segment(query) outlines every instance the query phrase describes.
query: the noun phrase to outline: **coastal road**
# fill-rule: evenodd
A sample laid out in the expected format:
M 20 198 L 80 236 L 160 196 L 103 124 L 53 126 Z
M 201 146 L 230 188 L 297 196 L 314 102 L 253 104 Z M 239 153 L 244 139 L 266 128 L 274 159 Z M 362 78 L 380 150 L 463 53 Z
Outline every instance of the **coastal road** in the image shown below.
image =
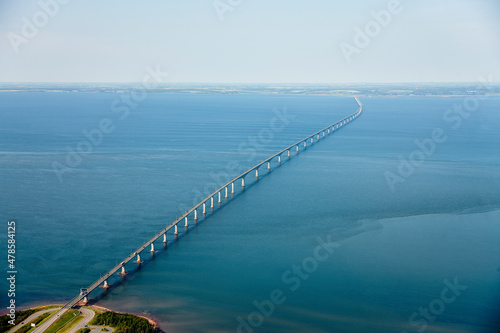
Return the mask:
M 102 328 L 106 328 L 109 332 L 114 332 L 114 329 L 110 327 L 106 326 L 91 326 L 87 324 L 94 318 L 95 314 L 95 312 L 89 309 L 81 307 L 83 308 L 78 309 L 83 313 L 85 317 L 80 321 L 81 322 L 67 333 L 75 333 L 80 329 L 87 328 L 91 329 L 91 333 L 96 333 L 101 332 Z
M 46 321 L 41 325 L 34 329 L 32 332 L 33 333 L 45 332 L 45 330 L 51 326 L 56 320 L 60 318 L 61 315 L 65 313 L 68 309 L 68 307 L 67 306 L 63 306 L 65 307 L 61 308 L 54 314 L 50 317 L 49 317 L 47 321 Z
M 49 313 L 60 309 L 60 307 L 57 307 L 53 308 L 36 312 L 27 318 L 22 322 L 18 324 L 8 331 L 8 333 L 13 333 L 20 329 L 24 325 L 29 323 L 45 313 Z

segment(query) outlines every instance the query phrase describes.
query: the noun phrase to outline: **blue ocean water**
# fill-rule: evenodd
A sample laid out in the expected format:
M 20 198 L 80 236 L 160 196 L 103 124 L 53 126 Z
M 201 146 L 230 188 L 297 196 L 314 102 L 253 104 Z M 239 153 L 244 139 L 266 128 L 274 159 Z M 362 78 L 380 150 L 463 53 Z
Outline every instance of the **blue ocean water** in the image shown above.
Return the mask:
M 499 97 L 481 100 L 479 107 L 459 123 L 446 110 L 465 101 L 463 97 L 363 97 L 364 113 L 356 121 L 265 175 L 217 213 L 188 231 L 177 243 L 169 235 L 169 247 L 120 283 L 98 303 L 117 310 L 148 314 L 156 319 L 167 332 L 417 332 L 493 332 L 499 312 L 500 252 L 500 132 Z M 195 95 L 151 94 L 124 113 L 114 107 L 120 94 L 50 93 L 1 93 L 0 129 L 1 219 L 17 221 L 17 303 L 23 306 L 67 301 L 195 203 L 230 174 L 234 175 L 290 144 L 357 110 L 357 105 L 352 98 L 318 96 L 264 95 Z M 103 118 L 111 129 L 91 146 L 92 152 L 72 161 L 72 171 L 57 175 L 53 165 L 66 165 L 73 150 L 88 148 L 85 133 L 98 129 Z M 449 283 L 465 287 L 447 296 L 455 296 L 454 301 L 442 302 L 442 291 Z M 321 251 L 323 261 L 312 259 L 319 244 L 330 241 L 336 245 Z M 398 170 L 411 156 L 416 159 L 411 170 Z M 388 172 L 400 177 L 392 189 L 387 180 Z M 440 132 L 440 142 L 429 143 L 435 130 Z M 427 142 L 428 155 L 414 142 Z M 420 308 L 432 308 L 427 316 L 420 314 Z

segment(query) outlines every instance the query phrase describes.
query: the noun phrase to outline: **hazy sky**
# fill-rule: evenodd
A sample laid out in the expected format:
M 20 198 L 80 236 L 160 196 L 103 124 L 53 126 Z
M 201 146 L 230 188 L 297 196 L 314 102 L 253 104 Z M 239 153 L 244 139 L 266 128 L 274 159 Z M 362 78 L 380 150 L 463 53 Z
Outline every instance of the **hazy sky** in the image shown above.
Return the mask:
M 500 81 L 500 0 L 400 0 L 400 6 L 391 6 L 392 0 L 151 0 L 144 1 L 120 0 L 0 0 L 0 82 L 139 82 L 146 74 L 146 68 L 157 66 L 170 73 L 169 80 L 173 82 L 280 82 L 303 83 L 476 81 L 478 76 L 493 75 L 495 81 Z M 393 9 L 391 16 L 381 15 L 377 24 L 373 14 L 389 8 Z M 368 40 L 362 36 L 355 42 L 356 28 L 369 32 Z M 42 3 L 49 4 L 42 10 Z M 214 5 L 219 4 L 219 13 Z

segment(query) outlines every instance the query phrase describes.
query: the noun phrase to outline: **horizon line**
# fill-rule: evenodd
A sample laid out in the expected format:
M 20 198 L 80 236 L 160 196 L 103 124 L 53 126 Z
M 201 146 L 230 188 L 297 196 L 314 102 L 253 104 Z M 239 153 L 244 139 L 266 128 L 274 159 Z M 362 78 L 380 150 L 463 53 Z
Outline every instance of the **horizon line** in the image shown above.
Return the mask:
M 383 82 L 334 82 L 330 83 L 320 82 L 207 82 L 185 81 L 167 81 L 158 83 L 156 85 L 179 84 L 188 84 L 211 85 L 215 84 L 234 85 L 278 85 L 276 84 L 285 85 L 363 85 L 374 84 L 378 85 L 385 84 L 387 85 L 392 84 L 477 84 L 477 81 L 405 81 Z M 142 81 L 0 81 L 0 85 L 11 84 L 142 84 Z M 500 81 L 492 81 L 493 84 L 500 84 Z

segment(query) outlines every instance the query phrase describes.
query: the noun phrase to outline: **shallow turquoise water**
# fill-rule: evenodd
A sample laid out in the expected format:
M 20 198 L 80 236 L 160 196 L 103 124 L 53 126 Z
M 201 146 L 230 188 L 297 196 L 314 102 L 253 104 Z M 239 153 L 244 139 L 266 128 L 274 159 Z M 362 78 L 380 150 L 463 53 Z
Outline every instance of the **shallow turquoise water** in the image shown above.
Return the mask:
M 426 332 L 453 331 L 487 332 L 495 326 L 494 319 L 499 312 L 500 249 L 499 245 L 500 169 L 499 98 L 489 98 L 456 129 L 442 118 L 447 109 L 463 98 L 410 97 L 406 98 L 363 98 L 364 112 L 355 122 L 299 155 L 261 179 L 233 201 L 169 247 L 98 302 L 113 309 L 150 314 L 169 332 L 234 332 L 244 322 L 239 331 L 278 332 L 384 332 L 417 331 L 423 324 L 408 323 L 412 313 L 439 297 L 445 281 L 456 279 L 468 288 L 432 320 L 427 320 Z M 0 97 L 4 106 L 0 114 L 0 169 L 2 174 L 1 215 L 3 220 L 15 219 L 18 226 L 18 302 L 25 305 L 67 300 L 191 206 L 215 182 L 223 181 L 221 174 L 232 160 L 241 168 L 249 167 L 284 147 L 356 110 L 357 106 L 352 98 L 309 96 L 221 95 L 150 95 L 122 120 L 111 110 L 115 94 L 3 93 Z M 81 131 L 95 129 L 102 118 L 109 118 L 116 128 L 60 182 L 51 167 L 54 160 L 64 164 L 67 151 L 86 138 Z M 397 173 L 400 157 L 407 158 L 417 147 L 414 139 L 429 139 L 434 128 L 441 128 L 447 139 L 392 191 L 383 175 L 388 171 Z M 320 238 L 330 237 L 339 246 L 315 267 L 311 260 Z M 265 305 L 274 290 L 282 290 L 285 300 L 260 320 L 254 301 Z M 290 116 L 283 129 L 264 137 L 276 112 L 285 108 Z M 304 265 L 312 272 L 292 275 L 294 265 Z

